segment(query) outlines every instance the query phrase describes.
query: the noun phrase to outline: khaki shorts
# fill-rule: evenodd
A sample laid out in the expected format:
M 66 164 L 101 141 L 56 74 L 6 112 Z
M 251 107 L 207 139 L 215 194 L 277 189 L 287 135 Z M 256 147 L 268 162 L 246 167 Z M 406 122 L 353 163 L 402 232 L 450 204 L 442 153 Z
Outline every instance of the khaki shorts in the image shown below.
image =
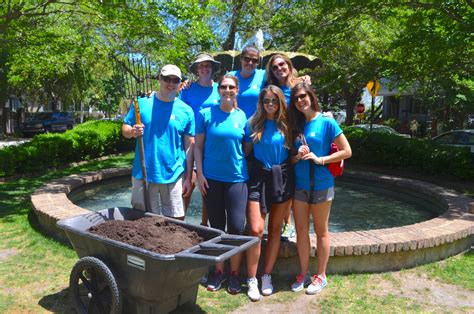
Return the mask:
M 184 217 L 185 215 L 182 196 L 182 175 L 176 182 L 167 184 L 162 184 L 148 183 L 148 193 L 150 201 L 151 211 L 154 213 L 175 218 L 180 217 Z M 132 196 L 131 201 L 132 207 L 136 209 L 145 210 L 143 191 L 143 180 L 138 180 L 132 177 Z

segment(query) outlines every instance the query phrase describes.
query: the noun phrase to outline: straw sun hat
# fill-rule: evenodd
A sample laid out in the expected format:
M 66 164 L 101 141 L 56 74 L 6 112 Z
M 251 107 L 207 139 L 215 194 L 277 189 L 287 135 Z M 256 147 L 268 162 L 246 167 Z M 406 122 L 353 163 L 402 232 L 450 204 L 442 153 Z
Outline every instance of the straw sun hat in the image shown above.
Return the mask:
M 189 68 L 189 71 L 194 74 L 197 75 L 197 65 L 202 62 L 209 61 L 212 65 L 213 73 L 216 73 L 220 68 L 221 63 L 215 60 L 214 59 L 211 55 L 204 53 L 198 55 L 194 62 L 193 62 Z

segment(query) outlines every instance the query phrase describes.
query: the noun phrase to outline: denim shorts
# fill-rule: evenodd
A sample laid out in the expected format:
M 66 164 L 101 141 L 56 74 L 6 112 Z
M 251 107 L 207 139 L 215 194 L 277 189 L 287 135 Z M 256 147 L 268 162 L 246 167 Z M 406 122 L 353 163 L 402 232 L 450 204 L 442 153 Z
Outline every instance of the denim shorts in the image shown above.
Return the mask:
M 323 190 L 315 190 L 313 191 L 301 189 L 296 189 L 294 196 L 294 199 L 303 202 L 313 204 L 317 204 L 322 203 L 328 201 L 332 201 L 334 198 L 334 187 L 333 187 Z M 311 198 L 312 195 L 312 200 Z

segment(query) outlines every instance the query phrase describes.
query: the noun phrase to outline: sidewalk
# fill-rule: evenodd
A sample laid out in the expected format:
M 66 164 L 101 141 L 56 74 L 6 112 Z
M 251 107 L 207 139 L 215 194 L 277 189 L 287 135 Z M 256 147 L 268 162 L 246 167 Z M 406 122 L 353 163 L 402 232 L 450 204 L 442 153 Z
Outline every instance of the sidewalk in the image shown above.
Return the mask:
M 474 180 L 465 180 L 457 178 L 453 176 L 445 176 L 447 175 L 440 176 L 416 173 L 408 169 L 393 169 L 381 167 L 372 166 L 364 164 L 359 164 L 352 162 L 349 160 L 346 165 L 346 169 L 350 170 L 363 171 L 367 171 L 371 172 L 402 177 L 412 179 L 428 182 L 444 187 L 455 190 L 467 196 L 473 197 L 474 193 Z
M 30 141 L 32 139 L 19 138 L 21 139 L 5 139 L 7 140 L 1 139 L 0 142 L 0 149 L 6 147 L 10 146 L 19 145 L 26 142 Z

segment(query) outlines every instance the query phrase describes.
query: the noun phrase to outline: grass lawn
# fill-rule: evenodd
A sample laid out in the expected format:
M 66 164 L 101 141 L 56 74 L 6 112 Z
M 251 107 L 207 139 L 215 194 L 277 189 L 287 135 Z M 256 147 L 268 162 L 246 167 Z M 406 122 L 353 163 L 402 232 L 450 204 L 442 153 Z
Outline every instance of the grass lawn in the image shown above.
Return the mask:
M 40 231 L 30 203 L 30 194 L 47 181 L 76 173 L 112 167 L 125 167 L 131 164 L 132 154 L 111 158 L 104 161 L 97 161 L 69 169 L 50 172 L 41 176 L 26 178 L 0 184 L 0 228 L 1 232 L 0 251 L 0 313 L 15 313 L 70 312 L 67 287 L 71 268 L 78 259 L 72 248 L 43 235 Z M 292 293 L 288 287 L 290 282 L 285 278 L 274 278 L 277 293 L 261 302 L 250 304 L 244 292 L 236 296 L 231 296 L 224 291 L 212 293 L 200 287 L 197 305 L 179 311 L 218 313 L 229 312 L 248 306 L 258 306 L 263 303 L 270 307 L 274 306 L 277 312 L 284 312 L 286 308 L 303 301 L 301 312 L 316 310 L 327 312 L 415 312 L 450 311 L 449 308 L 438 307 L 427 301 L 428 291 L 422 289 L 418 292 L 421 297 L 415 298 L 396 292 L 403 290 L 408 281 L 433 282 L 439 286 L 449 284 L 447 289 L 459 289 L 462 293 L 470 295 L 474 300 L 474 251 L 439 262 L 400 272 L 373 274 L 331 275 L 328 287 L 317 297 L 308 297 L 301 293 Z M 470 307 L 460 304 L 455 311 L 474 311 L 474 307 Z

